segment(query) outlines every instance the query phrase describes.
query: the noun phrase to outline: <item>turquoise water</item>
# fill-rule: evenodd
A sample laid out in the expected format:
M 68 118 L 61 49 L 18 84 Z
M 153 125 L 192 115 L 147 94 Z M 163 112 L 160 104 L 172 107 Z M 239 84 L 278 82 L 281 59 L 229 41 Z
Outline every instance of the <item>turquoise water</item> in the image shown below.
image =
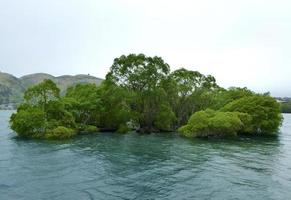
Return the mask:
M 291 115 L 284 115 L 285 119 L 279 137 L 273 138 L 240 138 L 231 140 L 217 139 L 204 140 L 198 139 L 191 140 L 168 134 L 148 135 L 127 134 L 123 135 L 104 133 L 91 136 L 82 136 L 66 142 L 40 141 L 18 139 L 7 126 L 11 111 L 0 111 L 0 200 L 14 200 L 23 199 L 27 200 L 50 199 L 75 200 L 84 199 L 201 199 L 240 199 L 244 200 L 251 199 L 291 199 Z

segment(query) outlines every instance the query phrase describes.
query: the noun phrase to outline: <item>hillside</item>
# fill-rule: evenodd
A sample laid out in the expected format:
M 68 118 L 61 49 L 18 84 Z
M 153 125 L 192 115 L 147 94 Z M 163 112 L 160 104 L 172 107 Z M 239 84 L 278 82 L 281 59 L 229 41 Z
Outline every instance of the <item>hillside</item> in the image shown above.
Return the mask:
M 56 77 L 49 74 L 41 73 L 31 74 L 23 76 L 19 78 L 7 73 L 0 72 L 0 104 L 16 104 L 22 101 L 22 97 L 25 90 L 28 88 L 41 82 L 45 79 L 50 79 L 54 81 L 61 90 L 61 93 L 64 94 L 67 88 L 74 85 L 78 83 L 94 83 L 98 85 L 102 82 L 102 79 L 93 76 L 87 75 L 77 75 L 73 76 L 69 75 L 60 76 Z
M 4 73 L 0 72 L 0 104 L 9 103 L 15 103 L 21 101 L 22 97 L 22 95 L 25 89 L 22 84 L 20 80 L 12 75 L 7 73 Z

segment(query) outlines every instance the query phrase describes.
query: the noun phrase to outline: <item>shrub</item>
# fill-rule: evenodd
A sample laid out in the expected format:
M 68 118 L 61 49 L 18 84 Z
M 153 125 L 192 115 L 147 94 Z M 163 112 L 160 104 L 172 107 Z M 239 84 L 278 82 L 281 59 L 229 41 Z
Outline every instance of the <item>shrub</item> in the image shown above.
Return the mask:
M 154 124 L 156 128 L 160 130 L 161 131 L 172 131 L 173 129 L 174 122 L 176 121 L 176 117 L 174 113 L 171 109 L 169 105 L 162 104 L 160 108 L 160 110 L 156 117 Z
M 178 129 L 178 132 L 182 135 L 188 137 L 205 137 L 228 136 L 236 136 L 239 132 L 243 132 L 244 130 L 248 130 L 250 125 L 247 123 L 250 118 L 248 114 L 236 112 L 223 112 L 215 111 L 208 109 L 206 110 L 197 112 L 192 115 L 189 120 L 187 124 Z
M 78 133 L 82 134 L 91 133 L 95 133 L 99 131 L 99 130 L 96 126 L 92 125 L 78 124 L 77 127 Z
M 48 139 L 67 139 L 71 138 L 76 135 L 76 133 L 73 129 L 67 128 L 63 126 L 58 126 L 58 127 L 48 131 L 47 132 L 45 135 L 45 138 Z
M 28 107 L 18 109 L 17 113 L 14 113 L 11 117 L 10 121 L 11 129 L 15 131 L 19 136 L 27 137 L 31 137 L 36 135 L 40 135 L 44 134 L 45 130 L 44 116 L 44 112 L 43 111 L 37 108 L 33 107 L 26 106 Z
M 251 118 L 250 122 L 251 126 L 249 126 L 247 132 L 252 131 L 253 133 L 268 134 L 272 134 L 276 133 L 281 124 L 282 120 L 282 116 L 280 110 L 280 104 L 273 98 L 269 96 L 265 95 L 257 95 L 249 97 L 244 97 L 236 100 L 224 106 L 220 111 L 228 112 L 226 111 L 233 112 L 238 112 L 250 114 Z
M 240 119 L 237 114 L 238 113 L 224 112 L 217 112 L 213 117 L 209 119 L 209 132 L 207 136 L 236 136 L 239 130 L 240 131 L 242 129 L 243 125 L 242 121 Z
M 89 133 L 95 133 L 99 131 L 97 127 L 92 125 L 86 125 L 84 128 L 84 132 Z
M 252 116 L 246 113 L 236 112 L 234 112 L 239 118 L 243 124 L 243 126 L 241 130 L 240 129 L 239 133 L 247 134 L 251 134 L 254 133 L 254 125 L 252 123 Z
M 127 124 L 120 124 L 116 132 L 119 133 L 126 133 L 130 131 L 130 129 Z

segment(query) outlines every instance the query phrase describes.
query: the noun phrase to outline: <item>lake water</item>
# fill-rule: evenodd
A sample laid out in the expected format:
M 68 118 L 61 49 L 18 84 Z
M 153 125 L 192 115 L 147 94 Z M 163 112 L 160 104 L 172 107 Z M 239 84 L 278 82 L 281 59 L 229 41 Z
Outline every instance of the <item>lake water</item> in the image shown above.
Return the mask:
M 57 199 L 63 200 L 104 199 L 169 199 L 173 200 L 180 199 L 240 199 L 244 200 L 251 199 L 280 199 L 284 200 L 291 199 L 291 115 L 284 115 L 284 122 L 279 136 L 274 138 L 241 138 L 229 140 L 219 139 L 210 139 L 206 140 L 196 139 L 190 140 L 171 134 L 146 135 L 130 134 L 123 135 L 107 133 L 88 136 L 81 136 L 65 142 L 43 141 L 26 140 L 17 138 L 8 127 L 8 121 L 12 111 L 0 111 L 0 200 L 14 200 L 23 199 L 31 200 L 46 199 L 50 200 Z

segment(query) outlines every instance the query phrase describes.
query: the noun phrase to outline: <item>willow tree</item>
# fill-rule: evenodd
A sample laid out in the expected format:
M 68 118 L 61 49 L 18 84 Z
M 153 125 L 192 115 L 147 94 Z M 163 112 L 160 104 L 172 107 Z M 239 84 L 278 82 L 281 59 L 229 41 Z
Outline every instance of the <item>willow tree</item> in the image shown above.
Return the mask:
M 138 129 L 143 132 L 148 132 L 155 131 L 156 127 L 155 126 L 155 120 L 160 117 L 159 113 L 170 109 L 165 109 L 165 106 L 170 106 L 166 101 L 166 92 L 162 86 L 162 82 L 167 79 L 170 72 L 170 68 L 168 64 L 164 62 L 162 58 L 158 57 L 148 57 L 142 54 L 131 54 L 127 56 L 124 55 L 120 57 L 115 59 L 109 73 L 107 74 L 106 79 L 113 81 L 116 85 L 121 87 L 127 90 L 131 97 L 130 107 L 131 109 L 133 118 L 140 128 Z M 163 108 L 160 106 L 163 105 Z
M 77 123 L 81 126 L 92 125 L 96 126 L 98 121 L 99 121 L 100 116 L 101 102 L 101 98 L 98 92 L 99 87 L 95 85 L 97 84 L 78 84 L 76 85 L 71 87 L 67 89 L 67 91 L 63 101 L 64 101 L 68 110 L 73 113 L 74 116 Z
M 226 112 L 240 112 L 249 114 L 252 118 L 253 129 L 251 132 L 255 133 L 264 134 L 276 134 L 282 122 L 282 116 L 281 112 L 280 105 L 275 99 L 267 94 L 262 95 L 258 94 L 254 94 L 253 96 L 248 96 L 240 98 L 229 103 L 219 110 Z
M 60 98 L 60 90 L 53 81 L 49 80 L 44 80 L 43 82 L 30 88 L 25 92 L 24 97 L 25 101 L 17 108 L 17 112 L 12 115 L 10 121 L 12 129 L 22 136 L 28 137 L 41 138 L 65 138 L 70 137 L 74 135 L 75 122 L 73 117 L 71 113 L 66 110 L 64 105 Z M 62 134 L 57 130 L 67 130 Z
M 60 90 L 52 80 L 47 79 L 45 80 L 39 84 L 29 88 L 29 89 L 25 91 L 24 96 L 25 102 L 30 105 L 33 106 L 37 106 L 41 107 L 43 112 L 46 112 L 48 105 L 49 102 L 52 101 L 58 100 L 60 97 Z
M 235 100 L 245 97 L 249 97 L 255 95 L 255 93 L 247 88 L 246 87 L 242 88 L 238 87 L 231 87 L 227 89 L 221 88 L 215 92 L 214 97 L 213 95 L 214 102 L 212 106 L 213 109 L 217 110 L 223 107 L 227 104 Z
M 177 99 L 173 106 L 175 112 L 177 117 L 178 126 L 184 125 L 187 121 L 190 116 L 195 112 L 206 108 L 211 105 L 212 101 L 212 91 L 218 88 L 216 81 L 214 77 L 210 75 L 206 76 L 197 71 L 192 71 L 181 68 L 171 73 L 170 77 L 175 81 L 176 85 Z

